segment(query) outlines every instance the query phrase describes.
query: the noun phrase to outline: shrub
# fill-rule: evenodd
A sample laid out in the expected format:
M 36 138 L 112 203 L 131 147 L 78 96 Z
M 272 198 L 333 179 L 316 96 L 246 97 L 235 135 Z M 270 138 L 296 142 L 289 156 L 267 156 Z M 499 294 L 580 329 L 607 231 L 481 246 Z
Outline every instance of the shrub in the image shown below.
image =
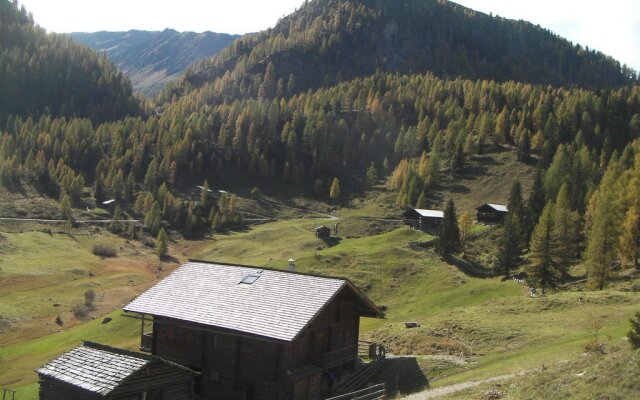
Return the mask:
M 95 293 L 92 289 L 90 289 L 86 291 L 84 295 L 85 297 L 85 306 L 89 308 L 89 309 L 93 309 L 94 307 Z
M 106 244 L 95 244 L 93 247 L 93 254 L 97 256 L 106 257 L 115 257 L 117 253 L 116 254 L 116 249 L 112 245 Z
M 626 334 L 633 349 L 637 349 L 640 348 L 640 312 L 636 312 L 635 317 L 636 318 L 630 319 L 631 326 L 632 324 L 631 330 Z
M 90 310 L 89 309 L 86 305 L 82 304 L 78 304 L 74 306 L 73 305 L 72 311 L 75 317 L 81 319 L 86 317 Z

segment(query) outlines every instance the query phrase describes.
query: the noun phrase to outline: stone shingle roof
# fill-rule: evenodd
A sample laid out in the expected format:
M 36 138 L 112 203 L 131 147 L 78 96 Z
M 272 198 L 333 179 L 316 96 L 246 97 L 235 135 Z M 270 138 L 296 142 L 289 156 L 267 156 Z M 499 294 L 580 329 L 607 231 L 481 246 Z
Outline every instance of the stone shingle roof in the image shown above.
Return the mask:
M 443 211 L 435 210 L 419 209 L 415 209 L 415 211 L 423 217 L 442 218 L 444 218 L 444 213 Z
M 353 290 L 362 300 L 369 314 L 373 316 L 382 315 L 376 306 L 363 296 L 346 280 L 264 269 L 257 267 L 239 266 L 201 262 L 187 262 L 166 278 L 124 307 L 124 311 L 171 318 L 289 342 L 295 339 L 298 335 L 339 292 L 347 287 Z
M 114 349 L 86 341 L 84 344 L 50 361 L 35 372 L 41 375 L 59 380 L 101 395 L 107 395 L 117 387 L 127 378 L 152 362 L 153 358 L 122 350 Z

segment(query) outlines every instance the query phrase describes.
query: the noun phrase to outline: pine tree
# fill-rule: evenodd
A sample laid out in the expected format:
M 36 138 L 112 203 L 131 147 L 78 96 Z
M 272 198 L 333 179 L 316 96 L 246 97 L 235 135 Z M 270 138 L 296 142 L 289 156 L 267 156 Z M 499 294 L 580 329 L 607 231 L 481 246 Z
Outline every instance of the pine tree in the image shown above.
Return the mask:
M 119 232 L 121 228 L 121 224 L 120 222 L 122 214 L 122 212 L 121 208 L 118 204 L 115 209 L 114 214 L 112 220 L 110 224 L 110 227 L 113 232 Z
M 561 279 L 562 272 L 558 264 L 558 253 L 563 250 L 558 247 L 558 239 L 555 235 L 553 228 L 553 203 L 549 202 L 544 209 L 538 223 L 533 232 L 530 245 L 530 264 L 528 270 L 529 276 L 533 283 L 540 286 L 543 296 L 547 288 L 556 288 Z
M 339 178 L 335 177 L 332 182 L 332 184 L 330 190 L 330 198 L 334 200 L 340 197 L 341 192 L 340 187 Z
M 456 148 L 452 162 L 452 168 L 451 166 L 452 174 L 454 175 L 459 172 L 463 170 L 465 165 L 465 155 L 462 142 L 459 142 Z
M 161 259 L 165 256 L 166 256 L 168 249 L 168 238 L 164 228 L 161 228 L 157 236 L 155 246 L 155 251 L 159 258 Z
M 439 235 L 436 247 L 436 249 L 442 257 L 447 257 L 460 250 L 460 232 L 459 230 L 454 201 L 450 198 L 446 206 L 444 213 L 444 217 L 439 227 Z
M 562 250 L 559 254 L 558 261 L 565 277 L 568 273 L 568 269 L 577 256 L 577 246 L 579 243 L 580 219 L 578 214 L 572 210 L 569 205 L 569 198 L 568 185 L 564 183 L 559 192 L 555 204 L 553 218 L 555 235 L 558 239 L 559 246 Z
M 219 212 L 215 211 L 215 213 L 212 218 L 211 224 L 211 228 L 216 231 L 220 229 L 221 227 L 221 217 Z
M 156 235 L 160 229 L 161 224 L 160 207 L 158 203 L 154 201 L 150 209 L 145 215 L 144 222 L 145 224 L 153 235 Z
M 525 227 L 525 242 L 529 241 L 534 228 L 540 217 L 545 206 L 546 196 L 544 187 L 543 174 L 542 169 L 537 168 L 534 177 L 534 179 L 527 203 L 527 211 Z
M 426 194 L 424 190 L 420 193 L 420 194 L 416 203 L 416 204 L 415 208 L 420 209 L 425 209 L 427 204 L 426 199 Z
M 68 195 L 65 195 L 62 200 L 60 204 L 60 212 L 64 218 L 72 218 L 72 214 L 71 203 Z
M 522 132 L 519 138 L 517 148 L 517 157 L 518 161 L 525 162 L 530 159 L 531 147 L 531 143 L 529 133 L 527 129 L 522 131 Z
M 503 231 L 503 235 L 500 241 L 499 247 L 499 251 L 497 259 L 497 272 L 502 274 L 506 277 L 509 277 L 512 270 L 514 268 L 519 264 L 522 252 L 522 230 L 520 218 L 517 213 L 509 211 L 509 212 L 505 219 Z
M 636 312 L 634 319 L 630 319 L 631 327 L 630 331 L 626 334 L 632 347 L 635 350 L 640 348 L 640 312 Z
M 378 171 L 376 167 L 374 162 L 372 161 L 369 167 L 366 172 L 366 178 L 368 186 L 374 186 L 378 178 Z

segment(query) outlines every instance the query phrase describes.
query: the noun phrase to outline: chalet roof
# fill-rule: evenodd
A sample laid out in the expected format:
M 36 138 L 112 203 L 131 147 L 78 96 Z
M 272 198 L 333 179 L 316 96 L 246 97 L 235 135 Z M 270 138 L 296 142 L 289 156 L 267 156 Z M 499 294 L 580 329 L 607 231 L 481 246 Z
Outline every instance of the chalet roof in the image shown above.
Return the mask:
M 38 374 L 59 380 L 94 393 L 105 395 L 110 393 L 126 380 L 130 376 L 144 368 L 152 362 L 168 362 L 158 358 L 85 341 L 82 346 L 77 347 L 55 358 L 36 371 Z M 186 368 L 170 363 L 177 368 L 187 370 Z
M 171 318 L 288 342 L 294 340 L 315 318 L 334 297 L 344 289 L 350 289 L 361 301 L 362 315 L 382 316 L 382 312 L 347 280 L 245 266 L 191 261 L 181 266 L 166 278 L 124 307 L 125 311 Z
M 331 229 L 326 226 L 322 225 L 315 228 L 316 231 L 323 230 L 329 230 Z
M 495 211 L 504 212 L 504 213 L 508 212 L 508 210 L 507 206 L 503 205 L 488 203 L 486 203 L 479 207 L 478 208 L 478 209 L 483 207 L 486 206 L 487 206 L 495 210 Z
M 440 218 L 444 218 L 444 212 L 442 211 L 436 210 L 418 209 L 414 209 L 419 215 L 423 217 Z

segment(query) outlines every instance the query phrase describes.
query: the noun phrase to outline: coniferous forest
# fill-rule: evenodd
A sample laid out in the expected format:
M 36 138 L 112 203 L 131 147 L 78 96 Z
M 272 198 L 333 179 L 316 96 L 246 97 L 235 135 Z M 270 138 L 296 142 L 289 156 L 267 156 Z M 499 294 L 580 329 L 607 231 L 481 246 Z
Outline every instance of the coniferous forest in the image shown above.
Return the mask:
M 113 198 L 142 215 L 155 236 L 162 220 L 186 236 L 195 236 L 221 224 L 242 219 L 235 213 L 232 199 L 214 202 L 182 199 L 185 182 L 203 182 L 227 175 L 287 182 L 314 196 L 325 196 L 337 177 L 343 188 L 379 174 L 389 174 L 389 186 L 396 191 L 398 209 L 414 206 L 424 207 L 430 190 L 446 173 L 455 176 L 468 158 L 501 149 L 515 152 L 519 161 L 537 165 L 538 170 L 531 194 L 513 188 L 498 271 L 506 274 L 522 262 L 523 251 L 530 251 L 531 273 L 542 287 L 553 287 L 565 277 L 569 265 L 586 259 L 593 288 L 603 288 L 615 260 L 637 268 L 640 200 L 640 90 L 635 72 L 601 53 L 581 48 L 529 23 L 491 17 L 445 1 L 312 0 L 268 31 L 241 37 L 216 56 L 194 65 L 180 82 L 171 85 L 146 105 L 156 111 L 143 114 L 126 78 L 104 58 L 62 36 L 45 33 L 17 3 L 1 1 L 0 114 L 3 127 L 0 139 L 0 177 L 4 186 L 32 185 L 45 195 L 78 206 L 84 187 L 91 187 L 96 201 Z

